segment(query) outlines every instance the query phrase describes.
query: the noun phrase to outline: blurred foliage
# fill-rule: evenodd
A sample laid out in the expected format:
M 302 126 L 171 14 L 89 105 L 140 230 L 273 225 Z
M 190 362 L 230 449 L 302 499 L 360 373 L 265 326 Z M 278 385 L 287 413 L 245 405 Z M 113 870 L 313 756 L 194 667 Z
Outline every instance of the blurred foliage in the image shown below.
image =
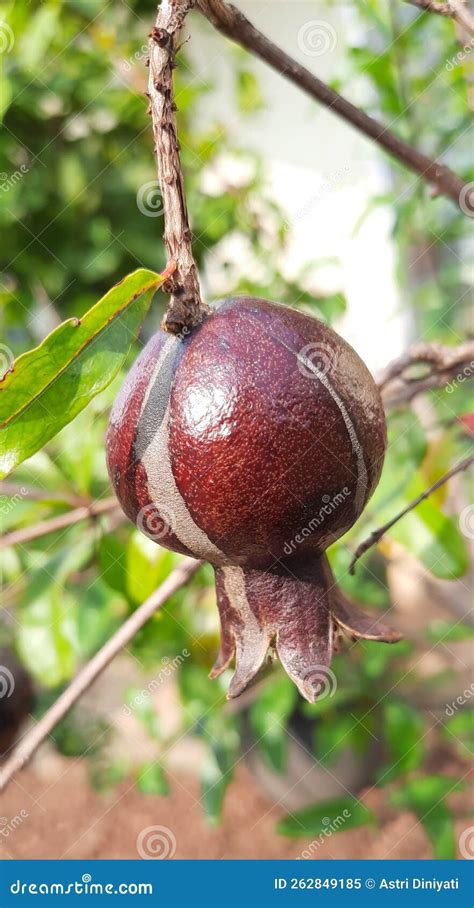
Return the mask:
M 144 215 L 136 202 L 139 189 L 155 179 L 150 124 L 143 95 L 146 79 L 144 42 L 155 8 L 154 1 L 105 5 L 95 0 L 49 0 L 41 3 L 2 3 L 0 17 L 7 25 L 1 110 L 4 127 L 0 144 L 1 225 L 3 234 L 0 315 L 2 344 L 19 354 L 35 345 L 64 318 L 82 315 L 120 278 L 139 267 L 163 269 L 162 218 Z M 173 783 L 165 755 L 182 735 L 196 738 L 204 752 L 201 773 L 202 802 L 211 822 L 219 822 L 225 792 L 239 759 L 253 741 L 270 773 L 286 773 L 290 745 L 297 736 L 310 755 L 335 772 L 344 753 L 364 763 L 382 741 L 376 785 L 388 790 L 387 803 L 395 810 L 409 810 L 422 822 L 438 857 L 453 856 L 453 820 L 447 799 L 455 783 L 429 770 L 427 741 L 441 743 L 463 761 L 472 751 L 472 730 L 464 703 L 434 723 L 409 692 L 424 686 L 416 671 L 420 652 L 411 642 L 394 646 L 350 645 L 334 661 L 337 689 L 313 705 L 303 703 L 288 678 L 275 665 L 258 683 L 245 718 L 226 704 L 227 673 L 212 683 L 207 676 L 219 644 L 211 567 L 203 566 L 187 589 L 179 591 L 133 640 L 128 650 L 153 684 L 141 691 L 135 682 L 117 694 L 123 716 L 144 728 L 155 756 L 139 764 L 111 752 L 112 730 L 99 721 L 95 729 L 81 718 L 80 706 L 55 731 L 56 746 L 65 754 L 89 754 L 93 785 L 105 791 L 133 771 L 140 791 L 164 797 Z M 180 557 L 153 544 L 128 523 L 103 516 L 1 552 L 5 620 L 0 627 L 1 640 L 13 644 L 39 687 L 38 713 L 44 710 L 73 675 L 178 563 Z M 208 292 L 246 292 L 300 305 L 334 323 L 347 305 L 341 292 L 314 300 L 301 278 L 290 282 L 280 271 L 288 230 L 284 214 L 268 194 L 263 164 L 245 149 L 232 147 L 220 118 L 205 130 L 200 126 L 199 102 L 214 87 L 195 74 L 185 45 L 177 77 L 180 136 L 197 259 Z M 451 66 L 459 48 L 452 24 L 388 0 L 356 0 L 350 5 L 358 25 L 343 36 L 358 35 L 333 81 L 409 141 L 444 160 L 472 181 L 474 173 L 467 154 L 474 54 Z M 465 574 L 467 545 L 443 490 L 394 527 L 384 543 L 363 559 L 354 578 L 347 573 L 353 546 L 467 453 L 468 381 L 429 394 L 430 429 L 409 407 L 390 414 L 388 455 L 382 481 L 358 525 L 329 553 L 335 574 L 349 595 L 382 612 L 390 606 L 385 566 L 394 543 L 408 549 L 433 576 L 450 580 Z M 465 338 L 471 287 L 467 264 L 472 247 L 471 222 L 444 198 L 432 199 L 424 183 L 385 158 L 387 192 L 371 201 L 365 217 L 378 205 L 391 209 L 400 291 L 411 317 L 413 336 L 456 344 Z M 14 475 L 15 489 L 0 498 L 2 532 L 19 529 L 68 510 L 72 503 L 100 499 L 110 494 L 102 446 L 108 411 L 126 370 Z M 344 829 L 374 820 L 371 811 L 353 797 L 311 805 L 279 823 L 284 835 L 319 835 L 327 819 L 350 811 Z M 228 58 L 235 71 L 236 106 L 242 116 L 255 116 L 265 102 L 250 59 L 240 52 Z M 171 674 L 176 678 L 181 707 L 179 728 L 164 732 L 159 714 L 159 687 Z M 427 628 L 427 646 L 461 644 L 470 631 L 450 613 Z M 143 343 L 159 322 L 164 303 L 156 298 L 141 335 Z M 243 242 L 245 265 L 228 253 L 229 236 Z

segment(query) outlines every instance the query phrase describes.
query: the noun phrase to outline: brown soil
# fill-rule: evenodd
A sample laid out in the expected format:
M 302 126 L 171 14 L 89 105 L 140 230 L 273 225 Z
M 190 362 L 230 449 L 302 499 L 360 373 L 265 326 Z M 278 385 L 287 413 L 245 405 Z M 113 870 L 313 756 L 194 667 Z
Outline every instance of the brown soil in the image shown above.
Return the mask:
M 310 842 L 306 839 L 290 840 L 275 834 L 275 822 L 285 811 L 271 803 L 259 791 L 245 766 L 240 765 L 226 798 L 223 822 L 218 828 L 209 827 L 204 817 L 196 779 L 186 775 L 173 775 L 170 797 L 160 798 L 139 793 L 131 782 L 125 782 L 108 795 L 99 794 L 91 789 L 84 760 L 68 760 L 49 753 L 46 761 L 39 759 L 13 782 L 2 799 L 1 812 L 0 858 L 62 859 L 137 858 L 137 837 L 144 828 L 157 825 L 168 827 L 176 840 L 175 858 L 200 859 L 285 859 L 298 858 Z M 401 858 L 431 858 L 431 850 L 422 829 L 411 814 L 392 815 L 383 805 L 380 792 L 371 791 L 365 800 L 378 816 L 380 826 L 376 829 L 365 828 L 337 833 L 311 852 L 315 859 Z M 458 835 L 468 824 L 460 820 Z

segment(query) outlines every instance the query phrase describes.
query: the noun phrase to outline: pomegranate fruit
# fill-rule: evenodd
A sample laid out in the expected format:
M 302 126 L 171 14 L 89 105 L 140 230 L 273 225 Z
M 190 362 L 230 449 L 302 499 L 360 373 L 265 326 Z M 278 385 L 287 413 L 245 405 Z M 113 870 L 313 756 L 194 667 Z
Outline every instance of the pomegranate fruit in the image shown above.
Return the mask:
M 324 551 L 356 521 L 379 480 L 386 443 L 386 424 L 379 392 L 367 368 L 352 348 L 328 326 L 304 313 L 260 299 L 233 298 L 214 304 L 210 315 L 185 338 L 158 331 L 146 345 L 130 372 L 112 410 L 107 437 L 108 470 L 117 495 L 126 514 L 146 535 L 172 550 L 207 560 L 214 565 L 222 633 L 220 652 L 211 675 L 218 676 L 235 657 L 236 666 L 228 694 L 237 697 L 255 676 L 270 650 L 274 650 L 304 697 L 312 702 L 324 686 L 337 634 L 342 630 L 350 636 L 389 642 L 400 639 L 396 632 L 358 610 L 336 586 Z

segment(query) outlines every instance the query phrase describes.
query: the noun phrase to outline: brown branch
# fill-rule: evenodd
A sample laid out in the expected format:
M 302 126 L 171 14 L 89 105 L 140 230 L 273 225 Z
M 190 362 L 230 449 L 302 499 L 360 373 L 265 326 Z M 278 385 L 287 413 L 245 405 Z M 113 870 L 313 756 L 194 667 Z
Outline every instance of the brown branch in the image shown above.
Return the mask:
M 406 0 L 411 4 L 425 11 L 453 19 L 457 24 L 472 36 L 474 36 L 474 17 L 462 0 L 446 0 L 446 2 L 437 2 L 437 0 Z
M 355 565 L 362 555 L 379 542 L 384 535 L 389 530 L 403 517 L 415 508 L 435 491 L 457 474 L 468 469 L 474 462 L 474 455 L 466 458 L 456 465 L 416 498 L 405 508 L 388 522 L 381 527 L 373 531 L 368 538 L 357 547 L 349 567 L 349 572 L 352 576 L 355 571 Z
M 202 304 L 197 269 L 192 250 L 192 240 L 184 188 L 184 182 L 180 158 L 173 84 L 177 38 L 189 10 L 194 6 L 195 0 L 162 0 L 158 12 L 155 25 L 150 33 L 149 50 L 149 77 L 148 88 L 164 216 L 164 238 L 169 260 L 176 262 L 176 271 L 163 287 L 171 295 L 169 307 L 162 324 L 164 329 L 176 334 L 188 331 L 201 321 L 208 309 Z
M 474 340 L 470 340 L 455 347 L 440 344 L 420 342 L 414 345 L 405 353 L 389 365 L 379 377 L 378 384 L 381 391 L 385 409 L 388 410 L 410 401 L 419 394 L 425 391 L 448 384 L 462 382 L 470 377 L 474 377 Z M 427 371 L 421 376 L 410 376 L 409 372 L 414 366 L 427 365 Z
M 13 776 L 24 767 L 36 750 L 112 660 L 166 601 L 178 590 L 187 583 L 200 566 L 200 562 L 190 558 L 185 558 L 152 595 L 137 609 L 108 641 L 82 669 L 65 690 L 31 730 L 26 733 L 0 771 L 0 791 L 3 791 Z
M 52 502 L 59 503 L 73 507 L 78 507 L 87 503 L 87 501 L 84 497 L 71 495 L 67 493 L 56 493 L 34 487 L 20 483 L 16 483 L 2 480 L 0 483 L 0 497 L 5 496 L 13 498 L 17 497 L 39 502 L 48 503 Z
M 65 528 L 86 519 L 94 518 L 107 513 L 120 510 L 116 497 L 111 497 L 101 501 L 92 503 L 75 509 L 47 520 L 39 522 L 31 526 L 19 529 L 0 537 L 0 549 L 17 544 L 23 544 L 39 537 Z
M 428 157 L 409 145 L 383 125 L 347 100 L 298 63 L 255 28 L 247 18 L 235 7 L 220 0 L 197 0 L 197 5 L 210 22 L 222 33 L 235 42 L 255 54 L 326 107 L 336 113 L 379 145 L 393 157 L 420 176 L 425 181 L 434 185 L 438 194 L 442 194 L 452 199 L 459 205 L 461 193 L 468 193 L 468 185 L 456 174 L 443 164 Z

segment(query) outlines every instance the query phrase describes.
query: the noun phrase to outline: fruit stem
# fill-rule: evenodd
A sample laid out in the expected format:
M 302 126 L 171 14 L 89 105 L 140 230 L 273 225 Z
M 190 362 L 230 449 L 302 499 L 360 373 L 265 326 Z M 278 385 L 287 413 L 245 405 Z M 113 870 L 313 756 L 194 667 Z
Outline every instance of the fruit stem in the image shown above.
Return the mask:
M 152 119 L 164 217 L 164 240 L 169 260 L 176 261 L 176 269 L 165 285 L 171 294 L 168 308 L 162 323 L 163 329 L 175 334 L 186 334 L 201 321 L 208 311 L 201 298 L 198 274 L 192 250 L 192 239 L 186 202 L 176 118 L 177 107 L 174 98 L 173 71 L 176 67 L 177 38 L 189 10 L 194 6 L 195 0 L 161 0 L 155 25 L 149 34 L 149 71 L 148 94 Z

